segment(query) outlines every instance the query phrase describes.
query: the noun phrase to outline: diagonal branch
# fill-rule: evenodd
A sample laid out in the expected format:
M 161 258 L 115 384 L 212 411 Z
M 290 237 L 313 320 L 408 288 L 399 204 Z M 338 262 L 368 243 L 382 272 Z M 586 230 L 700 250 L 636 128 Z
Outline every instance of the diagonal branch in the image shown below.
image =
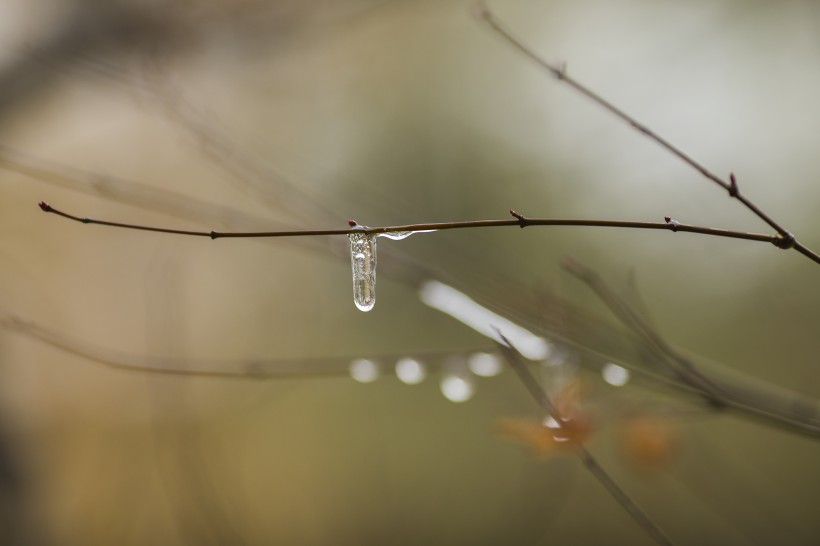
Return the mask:
M 585 283 L 626 326 L 643 338 L 650 346 L 668 365 L 677 379 L 702 398 L 715 410 L 735 410 L 744 415 L 780 425 L 815 438 L 820 437 L 820 424 L 813 418 L 806 419 L 798 410 L 802 405 L 798 399 L 773 396 L 766 391 L 749 386 L 745 387 L 737 381 L 728 380 L 712 373 L 707 374 L 697 367 L 690 358 L 682 354 L 670 344 L 647 322 L 612 290 L 596 272 L 572 260 L 567 260 L 564 265 L 565 269 Z
M 483 2 L 479 2 L 476 12 L 492 29 L 518 51 L 545 70 L 559 81 L 563 82 L 580 94 L 586 97 L 629 125 L 697 171 L 703 176 L 728 192 L 729 196 L 737 200 L 776 231 L 779 237 L 775 245 L 782 249 L 794 249 L 815 262 L 820 264 L 820 255 L 799 242 L 794 235 L 772 218 L 753 202 L 741 193 L 734 174 L 730 174 L 728 181 L 720 177 L 676 146 L 601 96 L 567 74 L 566 66 L 551 64 L 542 58 L 509 31 L 500 20 L 489 9 Z
M 723 399 L 727 394 L 699 371 L 691 361 L 676 350 L 648 323 L 612 290 L 595 271 L 571 259 L 566 259 L 564 263 L 564 269 L 586 284 L 625 325 L 647 341 L 650 345 L 669 365 L 672 370 L 685 382 L 703 392 L 710 404 L 716 407 L 725 407 Z
M 574 451 L 584 465 L 635 521 L 656 543 L 663 545 L 672 545 L 671 541 L 660 528 L 614 480 L 605 470 L 591 453 L 582 445 L 578 445 Z M 504 343 L 498 343 L 498 347 L 526 388 L 536 401 L 553 419 L 560 427 L 562 422 L 561 417 L 547 394 L 527 368 L 522 356 L 502 333 L 497 332 Z

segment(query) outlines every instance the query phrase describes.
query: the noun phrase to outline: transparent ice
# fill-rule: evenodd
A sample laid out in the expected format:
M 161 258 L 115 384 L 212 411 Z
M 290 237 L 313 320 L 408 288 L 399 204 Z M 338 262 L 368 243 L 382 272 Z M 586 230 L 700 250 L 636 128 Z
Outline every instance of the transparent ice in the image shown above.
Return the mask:
M 365 230 L 370 229 L 365 226 L 355 226 L 357 231 L 348 235 L 350 244 L 354 302 L 357 308 L 365 313 L 374 307 L 376 295 L 375 291 L 376 277 L 377 237 L 382 236 L 394 240 L 402 240 L 415 233 L 426 233 L 434 230 L 407 231 L 373 234 L 367 234 Z
M 392 232 L 380 233 L 379 236 L 385 237 L 394 240 L 401 240 L 406 238 L 414 234 L 421 233 L 429 233 L 437 230 L 418 230 L 416 231 L 404 231 Z
M 375 305 L 376 259 L 376 248 L 377 236 L 363 232 L 355 232 L 348 235 L 350 244 L 354 302 L 357 308 L 364 312 L 370 311 Z M 362 230 L 367 229 L 360 226 Z

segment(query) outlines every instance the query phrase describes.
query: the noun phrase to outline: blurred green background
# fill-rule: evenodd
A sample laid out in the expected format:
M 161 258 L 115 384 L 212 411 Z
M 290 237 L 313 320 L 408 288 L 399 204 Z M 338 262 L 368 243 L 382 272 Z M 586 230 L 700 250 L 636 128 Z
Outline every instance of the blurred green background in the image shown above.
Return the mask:
M 638 544 L 651 541 L 570 453 L 539 458 L 493 434 L 494 421 L 508 416 L 542 417 L 509 369 L 494 378 L 475 378 L 476 394 L 463 404 L 447 401 L 438 386 L 448 367 L 463 368 L 463 356 L 493 348 L 492 342 L 419 301 L 418 286 L 436 277 L 506 313 L 543 325 L 577 316 L 582 344 L 585 319 L 619 327 L 595 296 L 559 268 L 566 255 L 579 259 L 627 294 L 632 271 L 643 303 L 658 330 L 681 349 L 809 399 L 820 397 L 818 267 L 803 257 L 762 244 L 677 234 L 579 228 L 459 230 L 381 242 L 376 309 L 362 314 L 353 305 L 345 237 L 270 241 L 197 239 L 84 226 L 41 214 L 39 199 L 81 216 L 198 230 L 344 229 L 348 217 L 368 226 L 508 217 L 510 207 L 529 216 L 658 221 L 666 214 L 686 223 L 763 232 L 767 227 L 711 183 L 523 58 L 470 14 L 470 1 L 128 1 L 4 0 L 0 6 L 0 297 L 4 329 L 0 331 L 0 536 L 9 544 Z M 820 4 L 813 2 L 532 1 L 490 3 L 509 28 L 551 62 L 566 61 L 570 73 L 720 174 L 736 172 L 743 191 L 813 248 L 820 248 L 817 219 L 820 109 Z M 609 388 L 570 350 L 590 385 L 583 401 L 597 423 L 590 451 L 677 544 L 816 544 L 820 539 L 820 447 L 815 440 L 658 392 L 650 385 Z M 105 368 L 98 359 L 164 366 L 172 359 L 181 368 L 241 372 L 258 363 L 307 358 L 340 373 L 327 377 L 271 379 L 176 377 Z M 662 415 L 678 439 L 672 460 L 650 472 L 623 456 L 625 407 Z M 71 353 L 15 328 L 14 316 L 95 348 L 98 361 Z M 389 370 L 397 358 L 431 353 L 432 375 L 419 385 L 403 385 Z M 359 384 L 346 374 L 348 359 L 381 355 L 385 373 L 374 383 Z M 545 292 L 570 303 L 551 307 L 536 296 Z

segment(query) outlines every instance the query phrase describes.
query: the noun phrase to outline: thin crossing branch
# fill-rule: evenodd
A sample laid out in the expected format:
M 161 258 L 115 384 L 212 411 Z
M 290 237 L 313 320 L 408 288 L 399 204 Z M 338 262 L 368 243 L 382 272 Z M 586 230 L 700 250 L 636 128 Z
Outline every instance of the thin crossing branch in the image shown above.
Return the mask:
M 672 542 L 661 529 L 614 480 L 605 470 L 591 453 L 582 445 L 578 445 L 574 451 L 584 465 L 644 531 L 650 537 L 659 545 L 672 545 Z M 561 416 L 545 391 L 527 368 L 523 358 L 518 351 L 502 333 L 497 332 L 503 343 L 498 343 L 499 349 L 533 398 L 546 413 L 560 426 L 562 422 Z
M 676 350 L 645 320 L 614 292 L 595 271 L 569 258 L 564 261 L 564 269 L 586 284 L 602 301 L 613 313 L 616 317 L 639 336 L 644 339 L 683 381 L 703 391 L 707 400 L 718 409 L 725 406 L 724 396 L 727 394 L 700 372 L 690 360 Z

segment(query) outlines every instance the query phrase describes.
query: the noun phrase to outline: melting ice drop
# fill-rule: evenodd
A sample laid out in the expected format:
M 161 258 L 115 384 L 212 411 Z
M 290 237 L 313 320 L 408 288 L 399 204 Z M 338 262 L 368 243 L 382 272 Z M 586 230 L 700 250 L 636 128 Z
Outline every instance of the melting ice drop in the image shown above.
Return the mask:
M 366 233 L 362 231 L 348 234 L 350 244 L 354 302 L 357 308 L 364 312 L 370 311 L 375 305 L 376 259 L 376 250 L 377 236 Z M 357 226 L 357 229 L 365 230 L 364 226 Z
M 354 300 L 356 307 L 363 312 L 369 311 L 374 307 L 376 295 L 375 291 L 376 277 L 376 249 L 377 237 L 382 236 L 394 240 L 401 240 L 415 233 L 427 233 L 435 230 L 402 231 L 373 234 L 366 233 L 367 227 L 351 223 L 355 232 L 348 235 L 350 245 Z

